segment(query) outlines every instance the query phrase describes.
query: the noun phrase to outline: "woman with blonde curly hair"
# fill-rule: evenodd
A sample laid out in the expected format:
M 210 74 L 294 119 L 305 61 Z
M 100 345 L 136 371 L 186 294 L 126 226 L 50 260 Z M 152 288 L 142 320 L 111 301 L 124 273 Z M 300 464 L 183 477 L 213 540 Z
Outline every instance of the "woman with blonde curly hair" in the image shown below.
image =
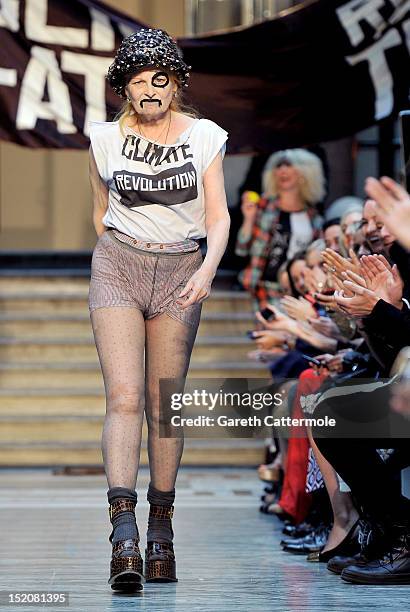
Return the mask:
M 297 252 L 305 249 L 319 234 L 322 221 L 315 208 L 316 204 L 322 200 L 325 194 L 325 179 L 321 161 L 317 156 L 304 149 L 290 149 L 273 153 L 265 164 L 262 179 L 264 193 L 257 204 L 244 192 L 241 209 L 245 219 L 238 233 L 235 252 L 239 256 L 250 256 L 249 264 L 239 275 L 239 279 L 244 288 L 250 292 L 254 299 L 256 309 L 264 308 L 277 294 L 276 282 L 278 270 L 282 264 L 293 257 Z

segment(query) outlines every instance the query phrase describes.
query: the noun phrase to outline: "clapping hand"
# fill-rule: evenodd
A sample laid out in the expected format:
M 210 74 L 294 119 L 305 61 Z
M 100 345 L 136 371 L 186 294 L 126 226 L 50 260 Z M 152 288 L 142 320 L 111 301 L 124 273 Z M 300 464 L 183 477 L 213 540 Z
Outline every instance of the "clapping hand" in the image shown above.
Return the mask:
M 344 257 L 332 249 L 328 248 L 322 252 L 322 256 L 325 263 L 324 267 L 328 273 L 342 281 L 344 280 L 342 273 L 349 270 L 358 273 L 360 272 L 360 262 L 357 256 L 351 248 L 349 252 L 350 260 Z
M 306 321 L 310 318 L 316 317 L 316 312 L 313 306 L 309 301 L 302 297 L 296 298 L 292 296 L 286 296 L 280 302 L 281 306 L 287 315 L 292 318 L 296 320 L 302 321 Z
M 410 249 L 410 197 L 406 190 L 389 177 L 382 177 L 380 180 L 370 177 L 366 180 L 365 189 L 370 198 L 376 202 L 378 215 L 384 224 L 401 243 L 405 248 Z
M 396 265 L 391 266 L 383 255 L 371 255 L 367 256 L 363 256 L 360 261 L 362 275 L 366 283 L 366 287 L 374 292 L 382 299 L 400 309 L 402 306 L 403 282 Z
M 352 297 L 346 296 L 343 291 L 337 292 L 336 301 L 342 308 L 346 312 L 352 316 L 357 317 L 361 317 L 368 316 L 372 311 L 375 305 L 379 299 L 383 299 L 397 308 L 401 308 L 402 302 L 403 283 L 396 266 L 391 266 L 383 256 L 372 255 L 368 256 L 363 256 L 360 262 L 360 275 L 350 270 L 344 273 L 345 280 L 343 284 L 346 289 L 353 293 Z

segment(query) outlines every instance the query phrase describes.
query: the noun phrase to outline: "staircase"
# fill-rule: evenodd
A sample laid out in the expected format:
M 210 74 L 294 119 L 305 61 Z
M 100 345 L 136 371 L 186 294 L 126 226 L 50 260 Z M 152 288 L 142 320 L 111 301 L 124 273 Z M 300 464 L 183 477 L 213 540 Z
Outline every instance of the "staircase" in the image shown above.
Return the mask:
M 93 466 L 102 464 L 100 442 L 105 410 L 105 399 L 102 375 L 93 338 L 87 303 L 89 279 L 82 277 L 33 277 L 11 276 L 0 279 L 0 466 Z M 250 300 L 245 293 L 215 290 L 203 306 L 201 322 L 191 361 L 189 376 L 196 378 L 240 377 L 267 378 L 267 370 L 263 365 L 249 360 L 246 354 L 254 347 L 246 336 L 246 331 L 254 326 Z M 262 441 L 241 439 L 226 440 L 186 439 L 183 462 L 190 465 L 255 465 L 263 459 Z M 144 443 L 141 456 L 142 463 L 148 462 Z

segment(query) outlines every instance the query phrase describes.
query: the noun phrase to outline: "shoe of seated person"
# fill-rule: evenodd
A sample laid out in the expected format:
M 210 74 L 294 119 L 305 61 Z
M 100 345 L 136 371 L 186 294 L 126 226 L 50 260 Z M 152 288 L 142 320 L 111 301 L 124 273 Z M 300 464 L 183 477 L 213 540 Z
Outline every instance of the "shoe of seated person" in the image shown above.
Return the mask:
M 264 464 L 260 465 L 257 470 L 259 478 L 264 482 L 271 483 L 276 483 L 280 481 L 281 473 L 281 466 L 277 463 L 273 463 L 268 465 Z
M 299 538 L 304 537 L 313 530 L 313 526 L 305 522 L 301 523 L 297 525 L 286 524 L 282 530 L 282 533 L 289 538 Z
M 308 538 L 314 533 L 316 528 L 312 526 L 311 527 L 306 533 L 296 537 L 297 536 L 291 536 L 284 538 L 280 541 L 280 545 L 283 547 L 294 545 L 304 544 L 306 542 L 306 538 Z
M 285 514 L 285 512 L 279 503 L 275 502 L 268 505 L 267 512 L 268 514 L 283 515 Z
M 350 583 L 372 585 L 410 585 L 410 532 L 401 534 L 398 540 L 385 555 L 376 561 L 369 562 L 365 564 L 359 564 L 347 566 L 341 573 L 342 580 Z
M 351 527 L 343 540 L 335 547 L 324 552 L 319 552 L 317 560 L 321 563 L 327 563 L 332 558 L 336 556 L 348 556 L 352 557 L 360 552 L 361 549 L 360 540 L 361 527 L 359 518 Z
M 360 552 L 352 556 L 346 555 L 347 556 L 339 555 L 335 556 L 330 559 L 327 564 L 327 569 L 331 572 L 340 575 L 345 568 L 350 566 L 357 565 L 366 565 L 370 560 L 360 554 Z
M 283 551 L 295 554 L 308 554 L 314 552 L 321 551 L 326 544 L 330 531 L 330 526 L 321 524 L 317 527 L 309 534 L 303 538 L 288 542 L 287 544 L 283 546 Z
M 385 552 L 389 547 L 389 543 L 382 527 L 376 523 L 372 523 L 366 519 L 359 520 L 359 528 L 358 543 L 360 547 L 359 551 L 354 554 L 353 552 L 334 556 L 327 562 L 327 569 L 331 572 L 340 575 L 344 569 L 350 566 L 354 566 L 363 567 L 370 564 L 377 565 L 377 559 L 383 557 Z

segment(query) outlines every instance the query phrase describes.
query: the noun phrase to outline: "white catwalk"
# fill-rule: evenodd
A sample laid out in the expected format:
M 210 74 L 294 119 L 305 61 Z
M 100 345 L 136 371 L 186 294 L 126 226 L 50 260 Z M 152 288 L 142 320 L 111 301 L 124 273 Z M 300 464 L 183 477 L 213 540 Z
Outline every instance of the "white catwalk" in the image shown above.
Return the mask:
M 69 612 L 130 612 L 136 610 L 158 612 L 248 612 L 252 610 L 280 612 L 357 611 L 395 610 L 408 608 L 408 587 L 368 587 L 345 584 L 322 565 L 306 562 L 304 558 L 283 553 L 280 548 L 281 526 L 277 519 L 258 513 L 259 498 L 262 488 L 253 469 L 223 469 L 181 468 L 177 484 L 174 524 L 179 583 L 175 584 L 146 584 L 142 594 L 120 595 L 113 593 L 107 583 L 111 548 L 107 538 L 110 530 L 106 501 L 104 476 L 75 476 L 53 475 L 50 470 L 0 470 L 2 539 L 1 552 L 1 591 L 36 591 L 69 592 Z M 137 508 L 137 517 L 143 544 L 148 507 L 142 492 Z M 148 471 L 142 468 L 137 491 L 145 491 L 148 483 Z M 63 607 L 18 607 L 19 610 L 64 610 Z M 6 610 L 18 609 L 12 606 L 0 607 Z

